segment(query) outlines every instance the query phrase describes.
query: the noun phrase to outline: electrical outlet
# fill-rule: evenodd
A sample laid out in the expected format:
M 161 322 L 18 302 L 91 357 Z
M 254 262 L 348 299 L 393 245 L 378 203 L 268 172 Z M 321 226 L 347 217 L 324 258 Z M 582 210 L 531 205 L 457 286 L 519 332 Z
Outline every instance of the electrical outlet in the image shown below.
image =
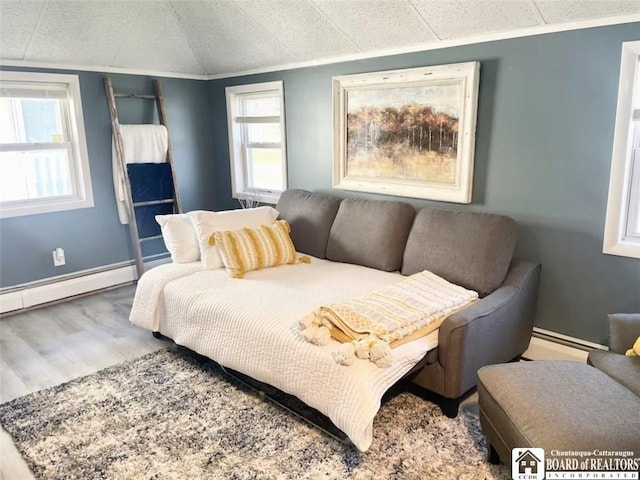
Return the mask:
M 53 256 L 53 260 L 54 266 L 62 266 L 66 264 L 65 254 L 64 250 L 62 248 L 58 247 L 52 252 Z

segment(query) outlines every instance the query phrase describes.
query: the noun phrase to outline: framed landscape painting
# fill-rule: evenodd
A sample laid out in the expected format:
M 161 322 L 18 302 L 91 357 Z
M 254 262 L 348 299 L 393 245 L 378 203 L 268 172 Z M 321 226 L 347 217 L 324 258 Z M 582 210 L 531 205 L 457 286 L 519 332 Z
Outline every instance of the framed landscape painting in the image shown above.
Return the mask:
M 333 184 L 335 188 L 461 203 L 471 203 L 479 72 L 479 62 L 457 64 L 333 77 L 334 113 L 334 141 Z

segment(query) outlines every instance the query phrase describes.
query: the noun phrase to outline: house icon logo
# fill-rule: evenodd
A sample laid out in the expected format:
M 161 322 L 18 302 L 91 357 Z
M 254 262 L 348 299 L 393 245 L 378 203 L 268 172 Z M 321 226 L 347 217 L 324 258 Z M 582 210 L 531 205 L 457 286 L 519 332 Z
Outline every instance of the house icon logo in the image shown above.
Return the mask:
M 545 476 L 544 459 L 545 458 L 544 449 L 538 448 L 514 448 L 512 451 L 512 478 L 515 480 L 543 480 Z

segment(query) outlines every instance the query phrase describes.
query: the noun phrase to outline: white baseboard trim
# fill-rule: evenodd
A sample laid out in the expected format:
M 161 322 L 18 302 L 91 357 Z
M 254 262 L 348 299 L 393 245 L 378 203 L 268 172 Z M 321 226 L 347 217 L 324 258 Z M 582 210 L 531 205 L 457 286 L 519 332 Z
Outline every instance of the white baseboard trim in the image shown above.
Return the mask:
M 134 282 L 138 278 L 135 266 L 126 261 L 121 263 L 47 279 L 5 289 L 6 293 L 0 293 L 0 313 L 14 312 L 36 306 L 94 291 Z M 164 263 L 170 262 L 170 257 L 162 257 L 145 261 L 145 269 L 149 269 Z
M 597 343 L 566 335 L 537 327 L 533 327 L 533 335 L 549 339 L 553 342 L 567 344 L 576 348 L 584 350 L 599 349 L 608 350 L 608 347 Z

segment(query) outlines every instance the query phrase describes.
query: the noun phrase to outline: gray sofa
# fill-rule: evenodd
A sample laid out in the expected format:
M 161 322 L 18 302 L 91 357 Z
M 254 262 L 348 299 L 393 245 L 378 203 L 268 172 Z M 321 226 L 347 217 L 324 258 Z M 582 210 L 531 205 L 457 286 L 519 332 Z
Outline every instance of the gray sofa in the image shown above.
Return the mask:
M 594 350 L 589 353 L 587 363 L 602 371 L 640 397 L 640 356 L 625 356 L 625 352 L 630 349 L 640 335 L 640 314 L 613 314 L 608 316 L 609 334 L 609 351 L 599 350 Z
M 444 413 L 451 417 L 457 415 L 460 399 L 475 386 L 477 370 L 485 365 L 506 362 L 516 359 L 527 349 L 531 337 L 540 271 L 538 264 L 513 257 L 516 240 L 516 224 L 512 219 L 499 215 L 452 211 L 432 208 L 416 209 L 407 202 L 342 198 L 300 190 L 284 191 L 277 205 L 281 217 L 291 224 L 291 236 L 297 251 L 321 258 L 410 275 L 426 269 L 450 281 L 478 292 L 482 299 L 446 319 L 439 330 L 439 343 L 412 372 L 413 382 L 425 396 L 439 403 Z

